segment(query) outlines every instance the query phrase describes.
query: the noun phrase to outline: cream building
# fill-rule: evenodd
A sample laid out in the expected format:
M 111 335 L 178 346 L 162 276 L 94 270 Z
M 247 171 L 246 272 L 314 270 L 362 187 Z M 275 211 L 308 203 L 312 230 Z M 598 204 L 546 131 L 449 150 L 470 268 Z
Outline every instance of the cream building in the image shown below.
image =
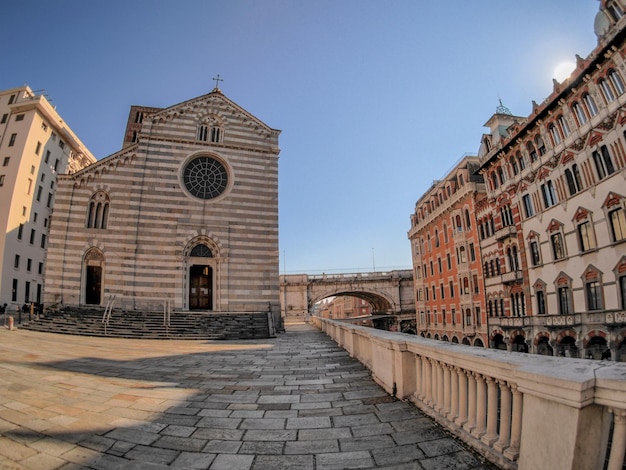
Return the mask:
M 7 310 L 15 310 L 15 306 L 27 303 L 40 303 L 43 299 L 44 279 L 51 213 L 54 205 L 58 176 L 64 173 L 73 173 L 96 161 L 94 157 L 68 126 L 43 94 L 34 92 L 27 86 L 0 91 L 0 202 L 0 298 L 0 304 L 7 304 Z
M 599 45 L 585 58 L 577 57 L 577 66 L 569 78 L 560 83 L 555 80 L 552 94 L 540 104 L 534 103 L 532 114 L 525 119 L 501 113 L 488 122 L 491 132 L 484 136 L 480 150 L 481 170 L 487 183 L 488 206 L 483 214 L 485 226 L 488 211 L 494 215 L 495 224 L 481 242 L 483 255 L 499 256 L 505 273 L 513 273 L 510 279 L 500 281 L 487 289 L 502 292 L 489 320 L 491 338 L 502 337 L 509 347 L 521 336 L 531 352 L 561 356 L 626 359 L 626 151 L 626 1 L 603 1 L 594 23 Z
M 222 312 L 272 312 L 279 316 L 278 183 L 278 131 L 271 128 L 226 97 L 216 88 L 211 93 L 163 109 L 132 107 L 122 150 L 80 171 L 59 178 L 56 206 L 51 228 L 46 277 L 45 304 L 51 306 L 105 305 L 114 295 L 118 306 L 128 309 L 161 309 L 166 301 L 175 309 Z

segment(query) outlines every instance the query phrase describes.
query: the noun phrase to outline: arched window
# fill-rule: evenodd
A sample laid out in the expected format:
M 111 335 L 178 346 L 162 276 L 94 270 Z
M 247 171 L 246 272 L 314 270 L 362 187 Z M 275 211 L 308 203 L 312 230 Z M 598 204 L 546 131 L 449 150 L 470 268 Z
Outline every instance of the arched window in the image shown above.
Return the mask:
M 602 95 L 604 99 L 607 104 L 615 100 L 615 96 L 613 91 L 609 83 L 604 79 L 599 79 L 598 84 L 602 93 Z
M 582 105 L 580 103 L 576 102 L 572 105 L 572 110 L 576 118 L 577 122 L 578 125 L 581 126 L 586 123 L 588 119 L 584 109 Z
M 625 89 L 624 84 L 619 73 L 614 70 L 610 70 L 612 71 L 609 71 L 608 76 L 615 91 L 618 96 L 624 93 Z
M 210 248 L 204 244 L 198 244 L 192 249 L 190 253 L 190 257 L 207 257 L 209 258 L 214 257 Z
M 535 162 L 537 160 L 538 156 L 537 152 L 533 143 L 534 142 L 527 142 L 526 146 L 531 162 Z
M 549 131 L 552 139 L 553 143 L 554 146 L 558 145 L 561 141 L 561 137 L 560 133 L 558 129 L 554 124 L 550 124 L 548 128 Z
M 574 195 L 575 194 L 583 189 L 581 176 L 578 168 L 577 164 L 573 164 L 571 169 L 565 169 L 565 174 L 567 182 L 570 195 Z
M 519 167 L 520 171 L 523 171 L 525 168 L 525 160 L 521 152 L 519 151 L 516 152 L 516 157 Z
M 558 119 L 558 123 L 560 127 L 564 137 L 566 137 L 570 135 L 571 134 L 571 130 L 570 129 L 567 121 L 563 115 L 560 115 Z
M 498 167 L 497 170 L 498 177 L 500 184 L 504 184 L 506 180 L 505 181 L 505 177 L 504 172 L 502 167 Z
M 468 232 L 471 228 L 471 219 L 470 215 L 469 210 L 466 209 L 465 212 L 466 221 L 466 225 Z
M 495 172 L 492 172 L 491 175 L 492 188 L 495 190 L 496 189 L 499 187 L 497 176 Z
M 592 117 L 597 115 L 598 113 L 598 109 L 594 99 L 593 98 L 589 93 L 587 93 L 583 95 L 583 101 L 587 110 L 587 114 Z
M 99 191 L 92 196 L 89 202 L 88 207 L 86 225 L 87 228 L 106 229 L 108 225 L 108 221 L 110 200 L 109 196 L 103 191 Z
M 538 152 L 540 156 L 544 155 L 546 152 L 546 150 L 544 142 L 540 134 L 535 137 L 535 144 L 537 148 Z
M 511 167 L 513 174 L 516 175 L 519 173 L 517 162 L 514 156 L 511 156 L 509 159 L 509 163 Z

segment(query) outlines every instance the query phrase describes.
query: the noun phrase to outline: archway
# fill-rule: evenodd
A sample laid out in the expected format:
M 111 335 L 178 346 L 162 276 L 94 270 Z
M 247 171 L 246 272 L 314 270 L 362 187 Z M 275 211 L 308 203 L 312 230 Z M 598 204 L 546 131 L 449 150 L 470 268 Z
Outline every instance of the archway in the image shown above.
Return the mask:
M 449 342 L 449 339 L 447 335 L 443 335 L 442 340 L 442 341 L 447 342 Z
M 555 355 L 552 347 L 550 346 L 549 341 L 549 337 L 547 336 L 542 336 L 538 339 L 537 344 L 537 354 L 542 355 L 551 356 Z
M 588 342 L 586 348 L 586 357 L 590 359 L 598 360 L 607 359 L 611 360 L 612 355 L 605 338 L 601 336 L 593 336 Z
M 454 344 L 458 344 L 459 342 L 458 338 L 455 336 L 453 336 L 451 342 Z
M 492 343 L 492 348 L 495 349 L 503 350 L 507 351 L 507 346 L 502 335 L 501 334 L 497 334 L 493 336 Z
M 511 344 L 511 349 L 512 351 L 517 352 L 528 353 L 528 346 L 526 343 L 525 338 L 521 335 L 516 335 L 513 339 L 512 343 Z
M 462 343 L 464 345 L 470 346 L 471 345 L 469 339 L 467 338 L 463 338 Z
M 616 350 L 615 359 L 618 362 L 626 362 L 626 338 L 619 343 L 619 345 Z
M 219 266 L 216 254 L 217 250 L 217 246 L 212 240 L 205 236 L 200 236 L 190 242 L 185 249 L 186 281 L 185 293 L 187 298 L 187 308 L 190 310 L 200 310 L 209 311 L 213 310 L 216 303 L 217 294 L 218 276 L 217 270 Z
M 479 338 L 478 338 L 474 341 L 473 346 L 476 347 L 484 347 L 484 345 L 483 341 Z
M 83 261 L 83 295 L 84 303 L 88 305 L 100 305 L 102 302 L 102 298 L 104 287 L 103 271 L 104 263 L 104 255 L 98 248 L 90 248 L 85 254 Z
M 563 357 L 570 357 L 577 358 L 579 354 L 578 352 L 578 348 L 575 343 L 576 343 L 575 337 L 569 336 L 564 336 L 560 341 L 557 346 L 557 355 Z

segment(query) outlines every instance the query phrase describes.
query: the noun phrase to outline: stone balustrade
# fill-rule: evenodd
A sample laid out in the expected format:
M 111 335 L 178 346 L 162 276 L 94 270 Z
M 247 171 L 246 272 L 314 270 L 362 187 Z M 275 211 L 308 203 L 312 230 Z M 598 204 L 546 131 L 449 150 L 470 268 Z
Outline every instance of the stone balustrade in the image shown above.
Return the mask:
M 471 347 L 353 325 L 312 316 L 310 321 L 371 370 L 373 378 L 390 393 L 412 402 L 421 410 L 501 468 L 525 470 L 542 468 L 557 469 L 595 469 L 622 470 L 626 445 L 626 364 L 621 363 L 532 355 Z

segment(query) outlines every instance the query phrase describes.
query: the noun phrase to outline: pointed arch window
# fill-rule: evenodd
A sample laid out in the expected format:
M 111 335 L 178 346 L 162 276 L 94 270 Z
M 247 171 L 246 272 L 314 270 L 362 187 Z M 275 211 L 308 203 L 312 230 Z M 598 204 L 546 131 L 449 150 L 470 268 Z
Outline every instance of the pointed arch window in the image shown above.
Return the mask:
M 541 156 L 545 154 L 546 152 L 546 148 L 543 139 L 540 134 L 535 137 L 535 144 L 538 150 L 539 155 Z
M 613 91 L 608 81 L 604 79 L 599 79 L 598 84 L 602 93 L 602 95 L 604 99 L 607 104 L 615 100 L 615 96 Z
M 618 72 L 614 70 L 609 70 L 608 77 L 615 91 L 618 96 L 622 94 L 626 91 L 622 78 Z
M 574 195 L 583 189 L 582 180 L 577 164 L 572 164 L 571 168 L 565 169 L 565 175 L 567 182 L 570 195 Z
M 87 228 L 102 229 L 106 229 L 108 226 L 108 222 L 110 202 L 109 195 L 102 191 L 100 191 L 91 196 L 88 206 L 86 225 Z
M 583 95 L 583 101 L 587 110 L 587 114 L 592 117 L 596 116 L 598 113 L 598 109 L 594 99 L 593 98 L 589 93 L 587 93 Z
M 536 161 L 538 157 L 538 155 L 535 147 L 533 143 L 534 142 L 528 142 L 526 145 L 527 151 L 529 155 L 531 163 Z
M 584 109 L 582 105 L 577 102 L 573 104 L 572 109 L 576 118 L 578 125 L 581 126 L 586 123 L 588 119 Z

